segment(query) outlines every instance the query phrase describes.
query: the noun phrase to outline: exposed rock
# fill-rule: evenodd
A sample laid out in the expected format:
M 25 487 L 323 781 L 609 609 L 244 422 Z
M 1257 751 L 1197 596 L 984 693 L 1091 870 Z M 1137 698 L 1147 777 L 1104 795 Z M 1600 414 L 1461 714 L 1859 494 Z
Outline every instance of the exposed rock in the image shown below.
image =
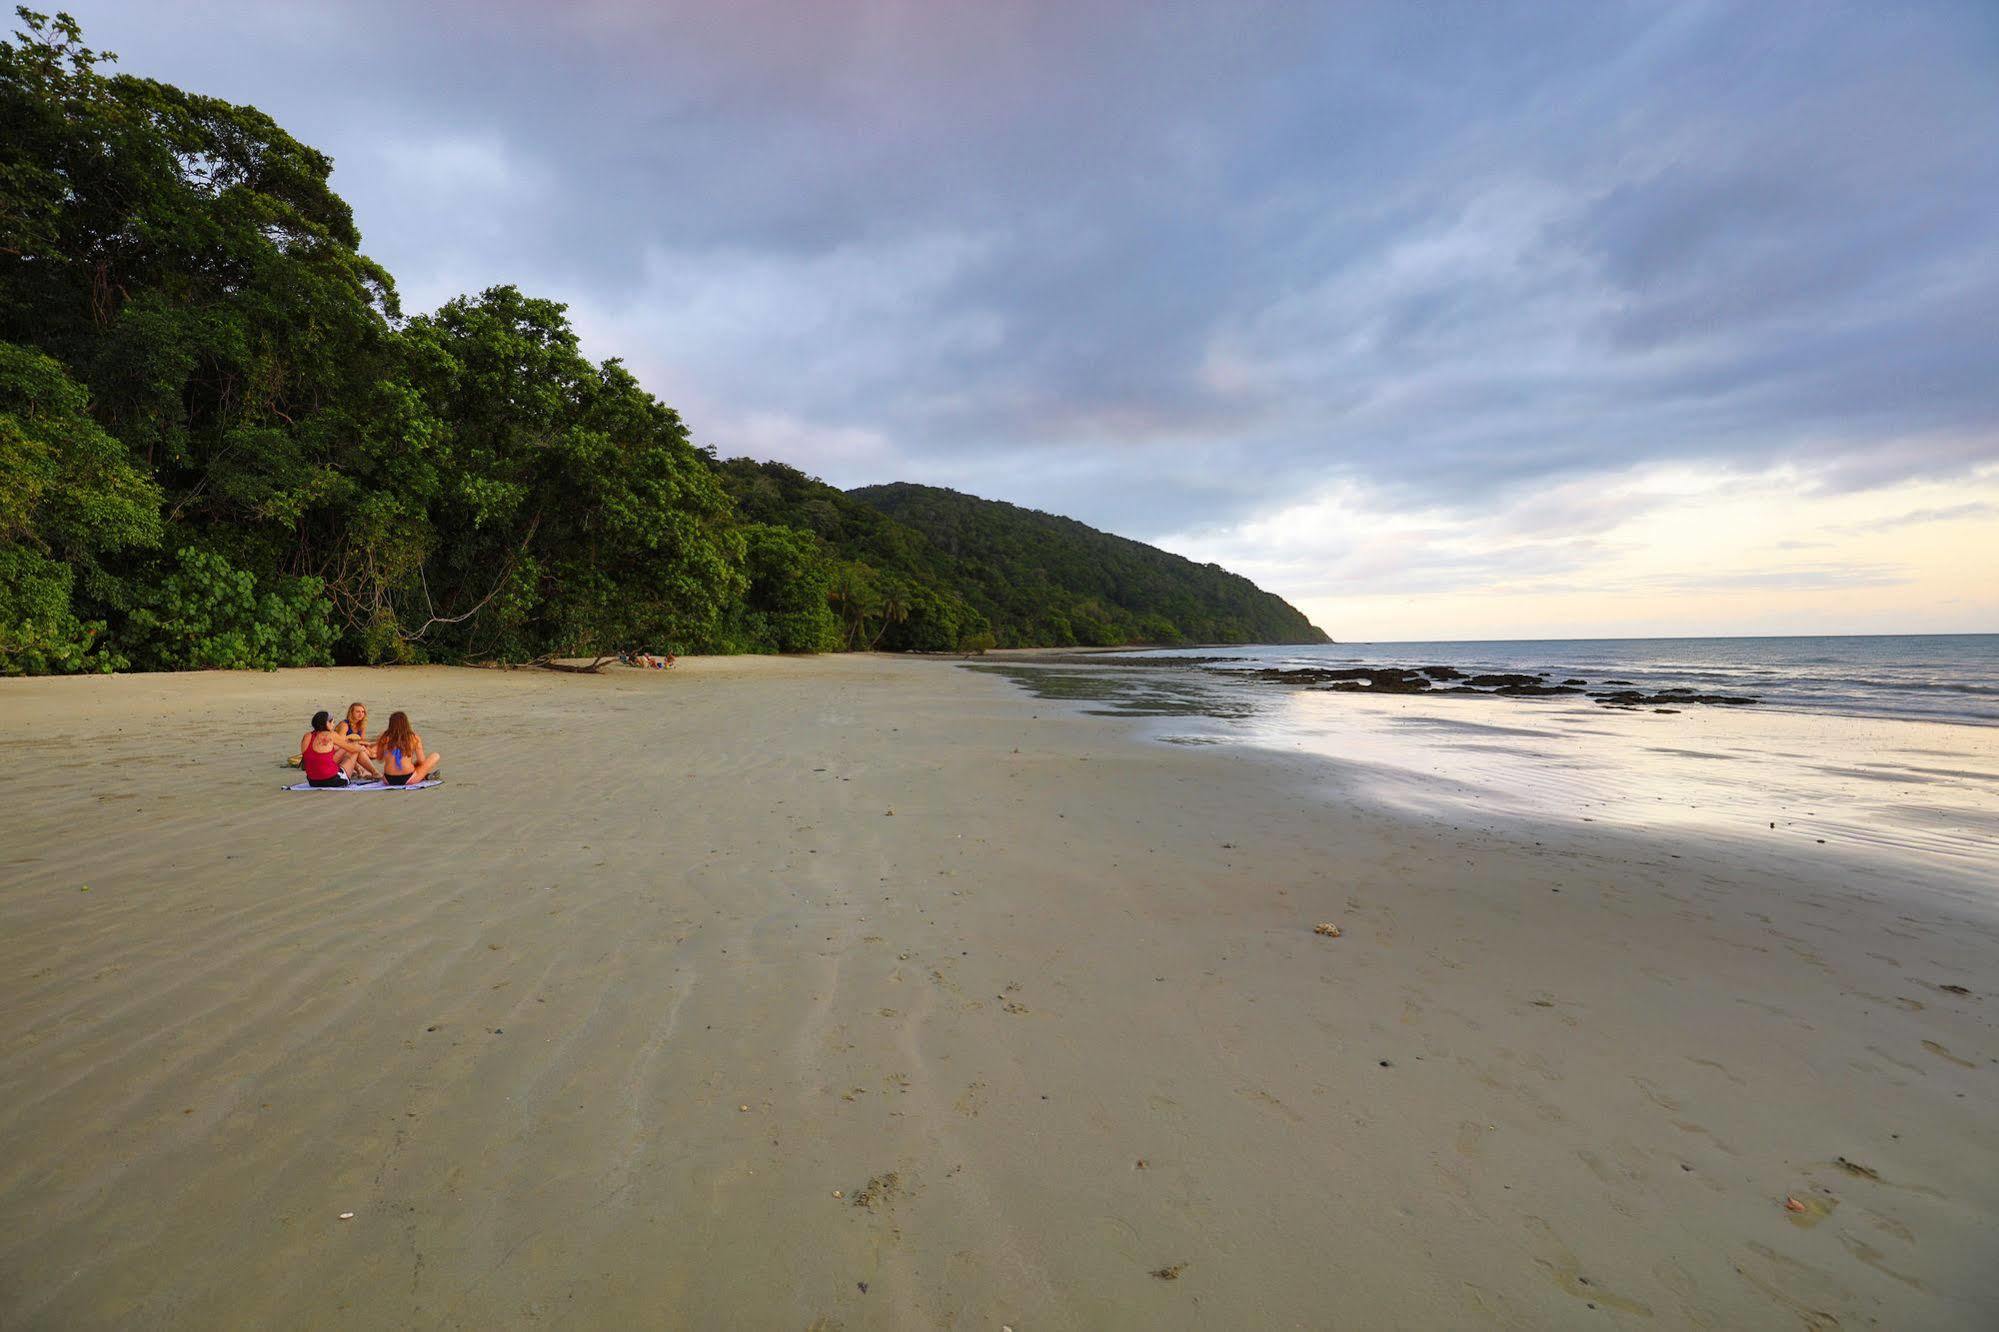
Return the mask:
M 1747 705 L 1757 703 L 1757 699 L 1751 697 L 1696 693 L 1682 689 L 1665 690 L 1649 695 L 1635 689 L 1629 689 L 1591 694 L 1594 699 L 1607 706 L 1632 707 L 1695 703 L 1715 705 Z
M 1605 707 L 1633 710 L 1646 707 L 1671 713 L 1688 704 L 1735 706 L 1754 704 L 1759 700 L 1744 696 L 1699 693 L 1683 685 L 1646 692 L 1623 680 L 1603 683 L 1627 687 L 1590 689 L 1586 680 L 1575 676 L 1550 684 L 1547 673 L 1485 673 L 1469 675 L 1451 666 L 1432 665 L 1418 667 L 1264 668 L 1243 672 L 1230 672 L 1269 682 L 1333 692 L 1437 696 L 1474 695 L 1524 698 L 1586 694 Z

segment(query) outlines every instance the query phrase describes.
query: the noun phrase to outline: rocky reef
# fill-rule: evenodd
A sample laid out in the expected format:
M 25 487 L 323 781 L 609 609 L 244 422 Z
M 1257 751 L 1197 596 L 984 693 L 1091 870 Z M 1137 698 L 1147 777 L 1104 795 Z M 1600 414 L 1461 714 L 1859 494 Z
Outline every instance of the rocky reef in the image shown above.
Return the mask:
M 1469 675 L 1451 666 L 1432 665 L 1409 667 L 1304 668 L 1267 668 L 1233 673 L 1290 686 L 1334 692 L 1447 696 L 1530 697 L 1585 695 L 1606 707 L 1631 709 L 1699 704 L 1731 706 L 1757 703 L 1752 697 L 1701 693 L 1680 686 L 1647 693 L 1623 681 L 1609 681 L 1593 690 L 1586 679 L 1572 676 L 1551 684 L 1547 673 L 1485 673 Z

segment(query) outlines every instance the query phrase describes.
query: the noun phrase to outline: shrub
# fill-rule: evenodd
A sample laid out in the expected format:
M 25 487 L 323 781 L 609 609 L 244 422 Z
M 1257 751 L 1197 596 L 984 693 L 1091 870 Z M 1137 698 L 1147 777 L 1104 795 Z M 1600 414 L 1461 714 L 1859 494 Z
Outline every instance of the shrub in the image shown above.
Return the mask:
M 127 623 L 127 639 L 132 658 L 143 669 L 276 669 L 280 666 L 331 665 L 330 648 L 337 635 L 320 580 L 312 578 L 272 578 L 261 590 L 253 574 L 236 568 L 221 554 L 187 546 L 177 553 L 178 568 L 140 595 Z

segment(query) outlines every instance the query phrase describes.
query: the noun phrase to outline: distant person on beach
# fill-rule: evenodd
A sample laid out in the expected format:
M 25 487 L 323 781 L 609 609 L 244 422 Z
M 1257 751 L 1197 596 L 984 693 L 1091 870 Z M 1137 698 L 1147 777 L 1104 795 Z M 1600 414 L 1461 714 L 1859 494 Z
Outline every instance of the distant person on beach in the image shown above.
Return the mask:
M 316 787 L 341 787 L 350 784 L 342 767 L 352 769 L 353 759 L 362 754 L 364 747 L 359 741 L 329 729 L 329 713 L 323 710 L 312 715 L 311 728 L 301 739 L 301 765 L 309 785 Z
M 406 711 L 394 711 L 389 722 L 372 746 L 373 757 L 382 764 L 384 779 L 390 786 L 403 786 L 424 781 L 433 775 L 441 762 L 441 754 L 433 752 L 427 754 L 420 735 L 412 729 Z
M 357 701 L 350 704 L 344 719 L 333 728 L 336 734 L 343 735 L 360 742 L 366 747 L 369 743 L 366 733 L 367 709 L 363 703 Z M 342 773 L 351 778 L 356 767 L 360 768 L 370 780 L 380 780 L 382 776 L 365 750 L 342 762 Z
M 677 659 L 670 653 L 663 658 L 649 653 L 640 653 L 632 656 L 629 660 L 632 665 L 649 669 L 666 669 L 671 667 Z

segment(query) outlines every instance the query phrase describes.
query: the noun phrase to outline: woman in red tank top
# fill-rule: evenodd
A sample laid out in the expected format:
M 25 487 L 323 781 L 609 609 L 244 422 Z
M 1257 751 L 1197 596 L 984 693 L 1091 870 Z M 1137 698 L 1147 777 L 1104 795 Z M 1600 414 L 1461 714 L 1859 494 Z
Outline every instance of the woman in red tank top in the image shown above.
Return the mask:
M 301 738 L 301 765 L 309 784 L 316 787 L 334 787 L 348 785 L 348 780 L 340 771 L 341 765 L 348 757 L 361 755 L 366 747 L 359 742 L 329 729 L 329 713 L 320 710 L 312 717 L 312 729 Z

